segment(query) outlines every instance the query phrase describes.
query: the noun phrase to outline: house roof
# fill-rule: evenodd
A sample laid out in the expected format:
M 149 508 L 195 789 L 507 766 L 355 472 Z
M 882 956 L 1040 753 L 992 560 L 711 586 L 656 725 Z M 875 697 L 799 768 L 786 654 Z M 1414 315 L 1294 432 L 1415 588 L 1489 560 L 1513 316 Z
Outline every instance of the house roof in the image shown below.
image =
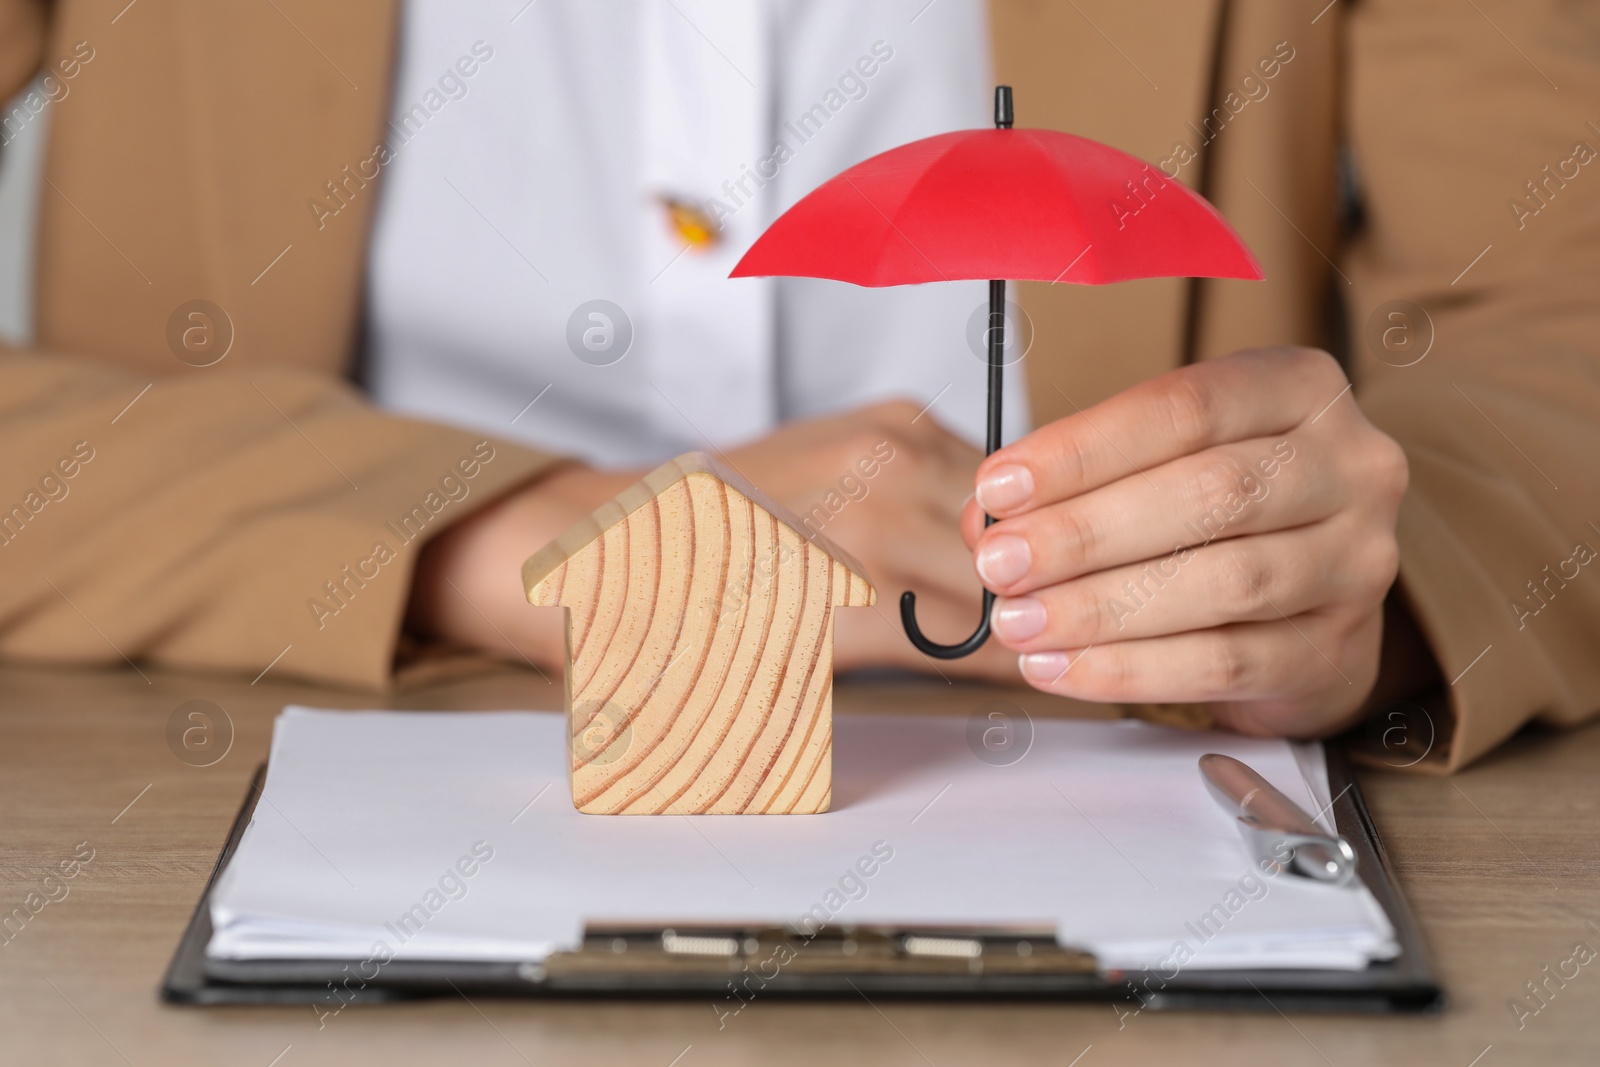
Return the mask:
M 755 487 L 728 465 L 705 453 L 696 451 L 683 454 L 657 468 L 558 537 L 527 560 L 522 567 L 523 585 L 531 600 L 536 586 L 579 552 L 671 487 L 695 475 L 708 475 L 718 479 L 789 528 L 813 549 L 833 559 L 870 585 L 871 580 L 864 567 L 847 552 L 821 534 L 808 531 L 799 517 Z

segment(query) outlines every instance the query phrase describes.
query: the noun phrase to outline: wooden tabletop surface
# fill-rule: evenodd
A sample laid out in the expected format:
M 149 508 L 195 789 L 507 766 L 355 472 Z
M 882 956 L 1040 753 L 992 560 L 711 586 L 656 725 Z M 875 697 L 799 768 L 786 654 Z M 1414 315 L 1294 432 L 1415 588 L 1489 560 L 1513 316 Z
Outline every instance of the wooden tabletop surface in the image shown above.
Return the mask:
M 1431 1018 L 1146 1012 L 1120 1020 L 1110 1005 L 755 1001 L 721 1028 L 709 1002 L 451 1000 L 351 1008 L 320 1021 L 310 1006 L 196 1009 L 162 1005 L 156 989 L 256 767 L 266 756 L 273 717 L 283 705 L 478 709 L 559 706 L 559 689 L 530 674 L 509 671 L 413 690 L 388 699 L 293 685 L 125 671 L 95 673 L 0 669 L 0 916 L 34 898 L 37 915 L 0 930 L 0 1064 L 269 1067 L 367 1063 L 496 1065 L 594 1063 L 649 1067 L 850 1063 L 934 1065 L 1021 1063 L 1071 1065 L 1195 1063 L 1296 1065 L 1436 1064 L 1457 1067 L 1600 1061 L 1600 850 L 1600 727 L 1569 734 L 1529 732 L 1453 780 L 1368 772 L 1362 784 L 1448 992 L 1448 1008 Z M 837 711 L 921 711 L 967 715 L 995 692 L 936 684 L 843 684 L 836 693 Z M 191 766 L 169 742 L 169 720 L 190 700 L 211 701 L 231 720 L 231 746 L 210 766 Z M 1035 695 L 1005 694 L 1035 716 L 1063 714 L 1062 704 Z M 1543 1004 L 1528 997 L 1529 982 L 1546 984 Z M 1519 996 L 1526 1006 L 1520 1020 L 1508 1003 Z

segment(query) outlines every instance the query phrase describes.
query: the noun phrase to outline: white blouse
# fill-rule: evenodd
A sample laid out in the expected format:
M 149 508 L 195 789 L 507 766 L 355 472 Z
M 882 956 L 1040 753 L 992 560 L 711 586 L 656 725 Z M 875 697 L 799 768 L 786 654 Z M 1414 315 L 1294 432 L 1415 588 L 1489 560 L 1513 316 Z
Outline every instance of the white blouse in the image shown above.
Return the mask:
M 781 211 L 843 168 L 902 142 L 990 121 L 991 92 L 983 0 L 589 0 L 510 0 L 496 4 L 407 0 L 369 279 L 367 385 L 386 407 L 574 454 L 603 466 L 647 465 L 692 448 L 731 446 L 769 432 L 782 421 L 906 395 L 974 443 L 982 442 L 985 372 L 968 322 L 988 297 L 981 280 L 871 290 L 819 279 L 728 279 L 738 258 Z M 1019 366 L 1007 391 L 1007 441 L 1027 428 Z

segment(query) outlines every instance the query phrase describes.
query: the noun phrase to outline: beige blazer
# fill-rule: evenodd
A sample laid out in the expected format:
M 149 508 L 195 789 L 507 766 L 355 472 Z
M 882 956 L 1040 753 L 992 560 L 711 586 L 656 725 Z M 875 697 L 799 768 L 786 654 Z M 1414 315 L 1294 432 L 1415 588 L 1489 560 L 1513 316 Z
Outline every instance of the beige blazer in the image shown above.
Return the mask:
M 1359 404 L 1409 452 L 1413 484 L 1400 518 L 1402 594 L 1438 660 L 1449 702 L 1428 767 L 1455 768 L 1487 751 L 1531 718 L 1573 724 L 1600 709 L 1600 476 L 1600 166 L 1588 165 L 1600 143 L 1600 76 L 1592 48 L 1600 17 L 1586 5 L 1537 5 L 1514 11 L 1422 0 L 1077 0 L 993 0 L 998 77 L 1017 86 L 1021 124 L 1066 128 L 1152 160 L 1211 197 L 1260 257 L 1265 283 L 1157 280 L 1106 287 L 1024 286 L 1038 338 L 1027 365 L 1035 419 L 1055 419 L 1181 363 L 1253 344 L 1307 343 L 1346 348 Z M 308 202 L 374 149 L 386 120 L 399 7 L 393 0 L 219 4 L 169 0 L 0 0 L 0 95 L 47 69 L 50 141 L 37 237 L 35 348 L 0 352 L 0 656 L 21 661 L 115 665 L 130 661 L 256 674 L 281 654 L 274 671 L 352 687 L 392 683 L 416 545 L 557 460 L 524 447 L 375 411 L 347 381 L 359 340 L 363 267 L 378 184 L 345 185 L 347 205 L 320 228 Z M 225 359 L 193 367 L 172 354 L 197 299 L 223 308 L 232 328 Z M 1342 227 L 1341 160 L 1365 225 Z M 423 535 L 405 544 L 386 526 L 422 510 Z M 307 609 L 330 582 L 346 592 L 335 616 Z M 7 137 L 35 117 L 27 106 L 5 117 Z M 439 490 L 454 471 L 467 493 Z

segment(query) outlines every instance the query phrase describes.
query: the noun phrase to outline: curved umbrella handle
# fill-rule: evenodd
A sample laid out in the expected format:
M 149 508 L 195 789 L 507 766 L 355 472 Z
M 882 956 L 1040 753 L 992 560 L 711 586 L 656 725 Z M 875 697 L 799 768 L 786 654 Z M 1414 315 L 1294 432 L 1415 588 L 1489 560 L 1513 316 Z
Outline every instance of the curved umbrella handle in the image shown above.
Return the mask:
M 976 652 L 988 639 L 990 632 L 990 614 L 996 595 L 985 589 L 982 604 L 982 618 L 978 627 L 966 640 L 954 645 L 944 645 L 931 641 L 922 634 L 915 618 L 915 593 L 907 590 L 902 594 L 900 605 L 902 622 L 908 638 L 918 650 L 931 657 L 941 659 L 959 659 Z

